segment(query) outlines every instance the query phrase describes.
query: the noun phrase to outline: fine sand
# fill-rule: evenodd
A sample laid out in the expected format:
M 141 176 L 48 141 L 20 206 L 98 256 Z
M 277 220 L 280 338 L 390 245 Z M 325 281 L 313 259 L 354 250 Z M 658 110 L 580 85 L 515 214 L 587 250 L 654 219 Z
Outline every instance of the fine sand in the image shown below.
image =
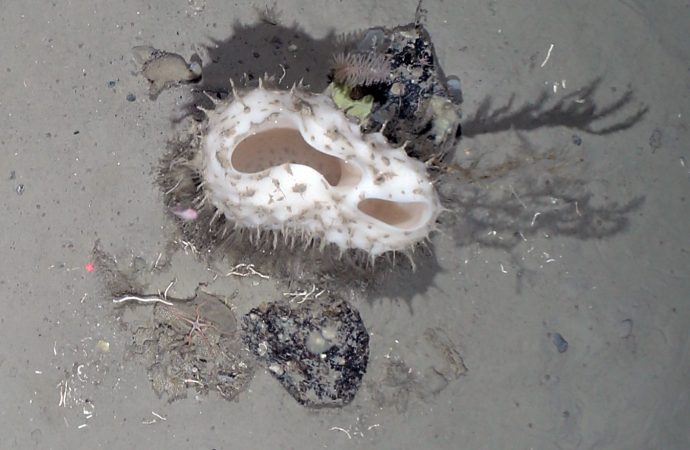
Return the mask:
M 444 71 L 462 80 L 464 137 L 457 147 L 456 163 L 465 169 L 449 174 L 438 187 L 451 201 L 431 245 L 433 257 L 420 256 L 416 272 L 393 273 L 364 296 L 356 290 L 348 298 L 359 311 L 370 335 L 370 362 L 355 401 L 339 409 L 309 409 L 298 404 L 265 370 L 259 369 L 249 387 L 230 403 L 215 392 L 197 395 L 191 387 L 186 398 L 171 402 L 154 394 L 145 365 L 131 349 L 135 331 L 151 317 L 148 305 L 114 307 L 92 253 L 96 243 L 152 294 L 176 280 L 168 295 L 185 298 L 202 281 L 229 300 L 239 316 L 263 301 L 285 301 L 286 281 L 273 277 L 222 277 L 216 281 L 204 261 L 175 239 L 176 223 L 165 210 L 154 178 L 168 141 L 182 131 L 191 84 L 166 89 L 154 100 L 132 57 L 132 47 L 148 45 L 190 58 L 195 52 L 202 58 L 205 86 L 222 87 L 231 76 L 282 74 L 277 55 L 292 54 L 285 76 L 322 87 L 334 34 L 413 21 L 416 1 L 282 1 L 280 23 L 259 22 L 252 3 L 209 0 L 4 1 L 0 18 L 1 63 L 0 185 L 3 195 L 0 276 L 0 448 L 5 449 L 342 449 L 690 449 L 690 284 L 689 193 L 690 42 L 687 33 L 690 11 L 681 0 L 648 1 L 425 1 L 426 23 Z M 213 268 L 224 275 L 232 264 L 249 261 L 218 262 Z M 150 271 L 163 254 L 166 270 Z

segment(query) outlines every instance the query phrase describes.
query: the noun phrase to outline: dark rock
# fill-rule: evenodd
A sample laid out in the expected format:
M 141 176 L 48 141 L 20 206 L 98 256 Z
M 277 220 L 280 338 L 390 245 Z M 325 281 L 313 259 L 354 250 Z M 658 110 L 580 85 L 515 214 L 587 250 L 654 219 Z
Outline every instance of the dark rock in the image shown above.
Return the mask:
M 424 161 L 442 161 L 454 148 L 460 135 L 460 104 L 463 100 L 458 77 L 446 77 L 438 62 L 430 35 L 420 21 L 390 29 L 374 28 L 364 32 L 348 53 L 371 56 L 361 60 L 368 61 L 376 60 L 375 55 L 383 55 L 389 64 L 389 76 L 381 81 L 365 85 L 350 86 L 358 99 L 370 94 L 374 100 L 372 111 L 362 124 L 363 131 L 381 131 L 391 143 L 401 145 L 406 142 L 405 149 L 409 155 Z
M 244 316 L 242 326 L 242 339 L 249 349 L 267 369 L 299 403 L 310 407 L 341 406 L 351 402 L 358 390 L 367 367 L 369 352 L 369 337 L 358 312 L 343 299 L 323 298 L 299 304 L 279 302 L 261 305 Z
M 564 353 L 568 348 L 568 343 L 563 337 L 560 333 L 553 333 L 551 337 L 553 343 L 556 347 L 559 353 Z

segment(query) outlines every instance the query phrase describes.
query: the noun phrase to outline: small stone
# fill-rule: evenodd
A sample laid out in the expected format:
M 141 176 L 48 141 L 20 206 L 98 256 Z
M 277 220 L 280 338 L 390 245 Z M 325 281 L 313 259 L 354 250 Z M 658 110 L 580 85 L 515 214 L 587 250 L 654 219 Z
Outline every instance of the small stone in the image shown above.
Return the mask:
M 96 345 L 96 349 L 101 353 L 108 353 L 110 349 L 110 343 L 107 341 L 103 340 L 99 340 Z
M 109 88 L 113 88 L 115 87 L 117 82 L 115 80 L 112 80 L 108 81 L 107 85 Z
M 16 188 L 16 194 L 18 195 L 22 195 L 24 191 L 24 186 L 23 184 L 19 184 Z
M 568 348 L 568 343 L 563 337 L 560 333 L 554 333 L 552 336 L 552 341 L 553 343 L 556 347 L 559 353 L 564 353 Z
M 136 100 L 136 96 L 134 94 L 130 93 L 126 96 L 127 101 L 132 102 L 134 102 Z
M 401 82 L 396 82 L 391 85 L 390 91 L 391 95 L 398 96 L 400 96 L 404 94 L 404 86 Z
M 452 75 L 447 77 L 446 84 L 448 91 L 449 96 L 453 102 L 457 104 L 462 103 L 462 99 L 463 99 L 462 95 L 461 84 L 460 79 L 456 76 Z
M 283 375 L 284 371 L 282 367 L 278 364 L 272 364 L 267 368 L 278 377 Z
M 633 328 L 633 320 L 628 318 L 623 320 L 618 324 L 617 329 L 617 333 L 620 339 L 625 339 L 631 336 Z
M 582 144 L 582 140 L 581 137 L 575 134 L 573 134 L 571 140 L 572 138 L 572 143 L 577 146 L 579 146 Z

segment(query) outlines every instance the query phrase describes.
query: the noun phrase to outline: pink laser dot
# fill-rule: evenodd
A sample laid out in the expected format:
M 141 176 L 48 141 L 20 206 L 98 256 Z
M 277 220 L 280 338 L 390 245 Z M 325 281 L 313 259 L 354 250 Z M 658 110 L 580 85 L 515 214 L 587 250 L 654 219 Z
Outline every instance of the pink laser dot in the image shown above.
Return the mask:
M 88 272 L 91 273 L 95 271 L 95 267 L 93 263 L 92 262 L 88 262 L 84 265 L 84 269 Z
M 198 213 L 195 209 L 191 208 L 186 208 L 179 205 L 174 207 L 169 210 L 176 216 L 185 221 L 190 221 L 198 219 Z

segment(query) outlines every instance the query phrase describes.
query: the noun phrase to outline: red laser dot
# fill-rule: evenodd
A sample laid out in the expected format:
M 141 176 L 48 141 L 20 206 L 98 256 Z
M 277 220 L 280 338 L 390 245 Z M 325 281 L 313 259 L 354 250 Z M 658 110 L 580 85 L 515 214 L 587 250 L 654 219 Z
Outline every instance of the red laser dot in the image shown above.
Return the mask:
M 89 262 L 85 264 L 84 267 L 87 272 L 91 273 L 95 271 L 95 267 L 93 263 L 91 262 Z

